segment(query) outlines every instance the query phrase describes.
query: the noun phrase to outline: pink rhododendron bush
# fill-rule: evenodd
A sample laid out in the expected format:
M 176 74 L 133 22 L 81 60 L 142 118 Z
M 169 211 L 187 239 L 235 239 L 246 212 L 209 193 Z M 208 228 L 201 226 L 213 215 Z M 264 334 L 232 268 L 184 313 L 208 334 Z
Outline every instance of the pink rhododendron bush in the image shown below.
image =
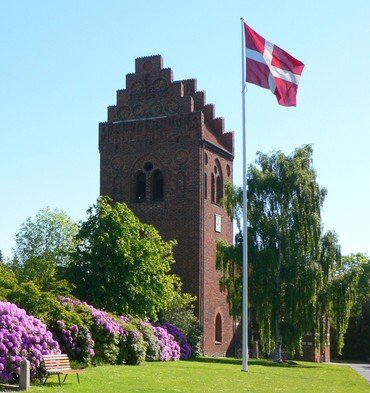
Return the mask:
M 58 341 L 63 352 L 68 354 L 70 358 L 87 364 L 101 361 L 113 364 L 139 364 L 143 361 L 164 361 L 179 360 L 184 343 L 176 341 L 176 336 L 165 329 L 137 319 L 124 316 L 118 317 L 113 314 L 97 309 L 90 305 L 77 299 L 60 297 L 59 301 L 63 306 L 66 312 L 78 315 L 79 322 L 75 318 L 74 322 L 59 319 L 50 324 L 54 336 Z M 189 358 L 191 349 L 186 356 L 182 356 L 183 359 Z M 186 341 L 186 338 L 182 335 L 182 339 Z
M 0 381 L 8 382 L 16 381 L 19 377 L 20 367 L 20 363 L 24 357 L 31 362 L 31 377 L 36 377 L 41 370 L 42 355 L 55 354 L 59 354 L 60 350 L 58 342 L 54 340 L 51 332 L 47 329 L 46 325 L 36 318 L 28 315 L 24 310 L 9 302 L 0 302 Z

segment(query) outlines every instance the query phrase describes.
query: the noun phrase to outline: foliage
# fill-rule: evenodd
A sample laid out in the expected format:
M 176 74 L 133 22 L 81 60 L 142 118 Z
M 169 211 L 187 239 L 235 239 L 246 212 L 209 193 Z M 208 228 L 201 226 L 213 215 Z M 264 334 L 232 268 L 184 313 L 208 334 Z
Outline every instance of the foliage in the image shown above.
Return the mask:
M 256 165 L 250 166 L 248 173 L 248 255 L 250 270 L 250 297 L 256 313 L 263 349 L 269 353 L 275 344 L 275 359 L 281 362 L 281 343 L 290 354 L 301 350 L 301 342 L 302 334 L 315 328 L 317 292 L 321 277 L 318 261 L 320 248 L 321 224 L 320 212 L 326 192 L 317 184 L 315 171 L 312 166 L 312 147 L 307 145 L 294 151 L 293 155 L 287 156 L 280 152 L 275 152 L 269 155 L 258 153 Z M 222 271 L 221 289 L 228 291 L 228 298 L 232 315 L 241 315 L 241 262 L 242 233 L 238 234 L 235 246 L 227 246 L 224 242 L 218 245 L 217 268 Z M 226 190 L 226 205 L 232 217 L 240 216 L 242 205 L 241 190 L 230 187 Z
M 169 333 L 165 328 L 158 326 L 153 326 L 153 330 L 155 335 L 157 339 L 160 350 L 160 361 L 179 360 L 180 358 L 180 348 L 179 344 L 175 341 L 174 336 Z
M 160 360 L 160 350 L 157 339 L 154 333 L 153 327 L 150 323 L 143 321 L 135 321 L 139 331 L 142 333 L 144 341 L 146 348 L 146 355 L 145 360 L 150 361 L 155 361 Z
M 370 353 L 370 291 L 370 258 L 365 254 L 358 253 L 345 256 L 343 259 L 346 266 L 356 266 L 359 272 L 358 283 L 358 287 L 356 293 L 356 300 L 351 311 L 351 317 L 348 324 L 348 328 L 344 338 L 344 346 L 342 352 L 343 358 L 348 360 L 367 361 Z
M 180 359 L 184 360 L 189 359 L 192 355 L 192 348 L 190 344 L 188 343 L 187 338 L 181 330 L 177 327 L 168 323 L 161 326 L 162 328 L 166 329 L 168 333 L 172 335 L 180 347 Z
M 321 269 L 321 281 L 318 290 L 318 298 L 316 312 L 316 329 L 317 334 L 315 335 L 316 347 L 320 345 L 323 349 L 329 343 L 332 301 L 331 303 L 333 293 L 332 282 L 337 270 L 341 268 L 342 264 L 340 247 L 338 243 L 338 238 L 336 233 L 332 231 L 329 231 L 322 236 L 319 262 Z
M 242 281 L 243 237 L 241 231 L 235 235 L 235 242 L 233 246 L 225 241 L 221 240 L 217 242 L 216 269 L 222 272 L 222 276 L 220 280 L 220 287 L 221 291 L 226 291 L 230 315 L 236 318 L 240 317 L 242 314 Z
M 9 294 L 13 290 L 15 289 L 18 284 L 17 280 L 14 274 L 4 263 L 0 262 L 0 301 L 7 300 Z
M 70 279 L 76 286 L 76 295 L 80 298 L 90 302 L 99 307 L 120 314 L 129 314 L 144 318 L 156 320 L 159 311 L 166 308 L 168 303 L 175 294 L 176 288 L 179 278 L 169 274 L 173 261 L 173 250 L 174 242 L 164 242 L 154 227 L 141 223 L 125 204 L 113 203 L 107 198 L 98 198 L 97 204 L 88 210 L 88 219 L 82 223 L 77 238 L 77 249 L 68 270 Z
M 124 330 L 121 322 L 115 317 L 84 302 L 70 298 L 60 298 L 61 304 L 68 310 L 78 314 L 81 319 L 82 324 L 76 324 L 80 333 L 79 339 L 80 345 L 77 340 L 72 342 L 72 351 L 68 354 L 77 360 L 80 359 L 79 352 L 83 354 L 85 362 L 89 363 L 93 357 L 101 361 L 112 364 L 116 364 L 119 353 L 119 349 L 120 339 L 127 334 Z M 74 325 L 67 324 L 68 335 L 73 337 Z M 61 321 L 57 321 L 58 326 Z
M 144 340 L 143 334 L 132 324 L 128 323 L 125 327 L 126 332 L 127 330 L 127 335 L 125 339 L 120 341 L 119 356 L 118 358 L 120 362 L 124 362 L 130 365 L 139 365 L 145 360 L 146 356 L 146 350 L 147 346 Z
M 42 291 L 53 294 L 56 296 L 68 296 L 71 294 L 73 287 L 67 280 L 58 278 L 58 273 L 56 263 L 48 258 L 41 257 L 31 258 L 25 261 L 23 265 L 19 266 L 15 269 L 15 273 L 20 283 L 24 283 L 31 282 L 38 287 Z
M 342 359 L 356 361 L 368 362 L 369 358 L 370 348 L 370 299 L 367 303 L 363 304 L 361 314 L 350 317 L 348 328 L 344 338 L 344 346 L 342 350 Z
M 43 355 L 60 353 L 59 344 L 52 338 L 52 334 L 40 320 L 26 314 L 24 310 L 19 308 L 13 304 L 8 302 L 0 302 L 0 380 L 4 382 L 11 382 L 15 380 L 19 377 L 21 359 L 25 357 L 31 364 L 31 377 L 35 377 L 39 370 Z
M 24 308 L 27 312 L 27 313 L 43 320 L 47 320 L 47 315 L 52 308 L 55 304 L 55 297 L 47 293 L 42 292 L 38 286 L 32 282 L 26 282 L 28 283 L 23 283 L 14 288 L 12 292 L 8 295 L 7 299 L 18 306 Z
M 356 301 L 356 296 L 359 279 L 359 267 L 356 265 L 348 265 L 344 264 L 336 272 L 331 284 L 331 315 L 331 319 L 334 330 L 336 334 L 336 338 L 339 355 L 344 344 L 344 336 L 347 330 L 352 308 Z
M 167 309 L 161 312 L 160 321 L 162 325 L 166 323 L 173 325 L 180 329 L 186 337 L 189 344 L 192 348 L 192 356 L 198 356 L 202 355 L 201 344 L 202 330 L 200 326 L 199 321 L 194 312 L 194 303 L 196 298 L 187 293 L 181 293 L 181 287 L 179 287 L 177 293 L 169 303 Z
M 41 257 L 47 260 L 53 261 L 57 266 L 64 266 L 69 260 L 69 253 L 74 249 L 74 238 L 77 232 L 77 226 L 65 212 L 56 209 L 52 210 L 48 207 L 38 212 L 35 217 L 27 219 L 21 226 L 19 231 L 15 237 L 16 246 L 15 247 L 15 259 L 21 267 L 27 260 Z
M 358 317 L 362 314 L 363 308 L 370 300 L 370 258 L 366 254 L 360 253 L 355 254 L 351 254 L 343 257 L 343 262 L 346 267 L 351 269 L 355 268 L 358 272 L 359 275 L 358 280 L 358 285 L 356 293 L 356 301 L 352 309 L 351 314 L 354 318 Z

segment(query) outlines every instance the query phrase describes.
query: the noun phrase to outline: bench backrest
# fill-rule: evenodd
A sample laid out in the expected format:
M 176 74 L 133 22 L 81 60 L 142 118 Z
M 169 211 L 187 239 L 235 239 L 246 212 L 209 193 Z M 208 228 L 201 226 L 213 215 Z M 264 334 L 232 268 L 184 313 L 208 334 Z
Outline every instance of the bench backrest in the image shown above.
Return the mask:
M 44 364 L 47 372 L 50 372 L 56 370 L 69 370 L 71 369 L 70 362 L 68 356 L 69 355 L 63 354 L 59 355 L 44 355 L 43 358 Z

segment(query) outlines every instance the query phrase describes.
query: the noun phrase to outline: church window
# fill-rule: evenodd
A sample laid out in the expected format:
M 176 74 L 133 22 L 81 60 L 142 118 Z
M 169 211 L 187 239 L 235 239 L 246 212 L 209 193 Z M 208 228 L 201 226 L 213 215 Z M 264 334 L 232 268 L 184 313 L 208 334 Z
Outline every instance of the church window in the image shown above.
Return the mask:
M 144 165 L 144 170 L 147 171 L 151 171 L 153 168 L 153 164 L 150 162 L 146 162 Z
M 164 196 L 164 181 L 162 172 L 159 170 L 157 170 L 153 172 L 152 177 L 152 200 L 155 201 L 162 200 Z
M 208 163 L 208 157 L 207 153 L 204 153 L 204 162 L 206 166 Z
M 222 318 L 220 314 L 221 313 L 217 313 L 215 320 L 215 343 L 217 344 L 221 344 L 222 342 Z
M 214 177 L 214 190 L 211 192 L 213 193 L 212 200 L 213 203 L 220 204 L 223 197 L 223 178 L 222 171 L 220 163 L 218 159 L 216 159 L 215 162 L 214 170 L 214 174 L 212 174 Z
M 213 173 L 211 175 L 211 202 L 214 203 L 215 203 L 215 177 Z
M 135 193 L 135 197 L 136 201 L 144 201 L 146 198 L 146 178 L 145 174 L 141 171 L 139 171 L 136 175 Z
M 217 176 L 216 179 L 216 203 L 219 204 L 221 203 L 221 200 L 223 196 L 223 193 L 222 180 L 220 176 Z

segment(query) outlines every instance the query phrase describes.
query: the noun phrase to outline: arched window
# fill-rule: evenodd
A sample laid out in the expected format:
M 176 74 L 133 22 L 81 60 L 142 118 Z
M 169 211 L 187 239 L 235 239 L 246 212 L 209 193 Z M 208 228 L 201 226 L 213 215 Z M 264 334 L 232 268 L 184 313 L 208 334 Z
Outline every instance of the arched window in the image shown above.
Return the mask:
M 223 178 L 222 169 L 220 163 L 218 159 L 216 159 L 215 162 L 214 170 L 215 182 L 215 196 L 213 202 L 217 204 L 220 204 L 223 197 Z
M 151 177 L 152 177 L 152 200 L 155 201 L 162 200 L 164 196 L 164 181 L 162 172 L 158 170 L 157 170 L 155 171 L 154 171 Z
M 215 343 L 218 344 L 222 343 L 222 318 L 220 314 L 221 313 L 217 313 L 215 320 Z
M 135 197 L 136 201 L 144 201 L 146 198 L 146 178 L 145 174 L 141 171 L 140 171 L 136 174 L 135 189 Z
M 216 203 L 219 204 L 220 204 L 221 200 L 223 197 L 223 191 L 222 180 L 220 176 L 217 176 L 216 179 Z
M 204 198 L 207 199 L 207 192 L 208 186 L 207 175 L 205 172 L 204 177 Z
M 211 202 L 214 203 L 215 203 L 215 177 L 213 173 L 211 175 Z

